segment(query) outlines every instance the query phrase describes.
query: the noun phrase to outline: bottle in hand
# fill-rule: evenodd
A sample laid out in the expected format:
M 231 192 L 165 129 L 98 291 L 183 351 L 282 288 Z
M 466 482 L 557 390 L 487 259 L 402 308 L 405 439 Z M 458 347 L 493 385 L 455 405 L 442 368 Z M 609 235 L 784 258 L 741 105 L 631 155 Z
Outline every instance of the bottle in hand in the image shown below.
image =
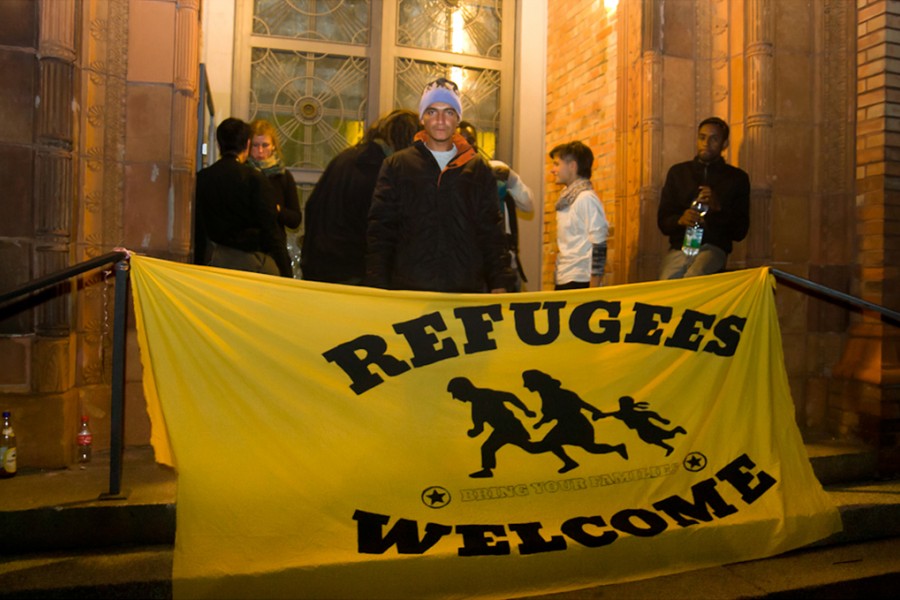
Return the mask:
M 692 257 L 698 254 L 702 242 L 704 229 L 701 220 L 697 220 L 693 225 L 686 228 L 682 251 L 687 256 Z M 697 211 L 702 219 L 708 211 L 710 205 L 699 198 L 692 203 L 691 208 Z

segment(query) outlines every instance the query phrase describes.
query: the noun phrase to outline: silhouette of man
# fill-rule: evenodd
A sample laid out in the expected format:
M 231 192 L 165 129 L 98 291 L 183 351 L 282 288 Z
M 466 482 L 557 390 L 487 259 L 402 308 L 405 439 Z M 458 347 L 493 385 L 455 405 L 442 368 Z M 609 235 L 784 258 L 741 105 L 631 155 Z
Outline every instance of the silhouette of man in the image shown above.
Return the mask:
M 646 402 L 635 402 L 631 396 L 624 396 L 619 399 L 619 410 L 611 413 L 600 413 L 605 417 L 614 417 L 625 423 L 629 429 L 635 430 L 643 441 L 666 449 L 666 457 L 671 454 L 674 448 L 662 441 L 672 438 L 679 433 L 686 434 L 684 427 L 678 426 L 671 430 L 665 430 L 650 421 L 655 420 L 663 424 L 668 425 L 670 421 L 662 417 L 657 412 L 646 410 L 650 404 Z
M 557 472 L 564 473 L 580 466 L 577 462 L 567 455 L 562 446 L 567 445 L 580 447 L 593 454 L 616 452 L 624 459 L 628 458 L 625 443 L 614 445 L 594 442 L 594 427 L 581 411 L 590 411 L 595 421 L 605 415 L 600 410 L 584 401 L 575 393 L 561 387 L 561 382 L 538 370 L 527 370 L 522 373 L 524 387 L 539 394 L 542 401 L 542 418 L 533 426 L 536 428 L 555 419 L 556 423 L 541 441 L 535 444 L 535 451 L 551 451 L 563 460 L 565 464 Z
M 505 406 L 506 402 L 523 411 L 527 417 L 536 417 L 535 413 L 527 408 L 521 400 L 512 393 L 484 388 L 478 388 L 466 377 L 456 377 L 449 382 L 447 389 L 455 399 L 471 403 L 473 428 L 467 431 L 469 437 L 474 438 L 483 433 L 485 424 L 492 426 L 492 431 L 481 447 L 482 470 L 469 474 L 473 478 L 488 478 L 493 476 L 493 470 L 496 466 L 496 454 L 499 449 L 508 444 L 518 446 L 530 452 L 533 445 L 525 428 L 516 416 Z

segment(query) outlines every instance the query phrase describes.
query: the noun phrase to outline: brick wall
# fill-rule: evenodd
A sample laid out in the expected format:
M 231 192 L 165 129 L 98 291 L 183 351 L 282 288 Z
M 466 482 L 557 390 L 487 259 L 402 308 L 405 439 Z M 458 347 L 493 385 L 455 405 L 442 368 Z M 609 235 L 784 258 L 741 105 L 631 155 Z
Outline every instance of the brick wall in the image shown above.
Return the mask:
M 605 8 L 604 3 L 596 0 L 553 0 L 548 16 L 548 31 L 546 147 L 548 151 L 558 144 L 578 139 L 589 146 L 595 155 L 592 184 L 603 202 L 610 225 L 610 252 L 604 283 L 624 283 L 616 279 L 614 244 L 617 214 L 614 195 L 615 190 L 616 44 L 616 13 Z M 554 268 L 556 231 L 554 206 L 560 190 L 549 174 L 551 161 L 547 157 L 545 175 L 547 194 L 544 200 L 544 229 L 542 275 L 543 289 L 552 289 Z
M 856 195 L 855 211 L 857 252 L 854 285 L 856 293 L 868 301 L 896 310 L 900 305 L 900 151 L 900 2 L 893 0 L 859 0 L 857 4 Z M 900 471 L 900 323 L 883 321 L 877 314 L 870 313 L 854 320 L 844 354 L 834 373 L 845 380 L 833 386 L 829 401 L 830 427 L 841 436 L 860 437 L 880 446 L 883 468 Z

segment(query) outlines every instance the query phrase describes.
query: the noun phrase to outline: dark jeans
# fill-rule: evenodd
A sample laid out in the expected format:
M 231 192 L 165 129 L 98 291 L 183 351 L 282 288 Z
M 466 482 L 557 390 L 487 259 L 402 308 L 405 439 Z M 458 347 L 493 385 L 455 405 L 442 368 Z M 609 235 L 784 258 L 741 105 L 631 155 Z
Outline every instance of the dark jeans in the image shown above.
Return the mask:
M 558 284 L 555 286 L 555 290 L 560 291 L 566 290 L 581 289 L 590 288 L 590 282 L 580 282 L 576 281 L 562 284 Z

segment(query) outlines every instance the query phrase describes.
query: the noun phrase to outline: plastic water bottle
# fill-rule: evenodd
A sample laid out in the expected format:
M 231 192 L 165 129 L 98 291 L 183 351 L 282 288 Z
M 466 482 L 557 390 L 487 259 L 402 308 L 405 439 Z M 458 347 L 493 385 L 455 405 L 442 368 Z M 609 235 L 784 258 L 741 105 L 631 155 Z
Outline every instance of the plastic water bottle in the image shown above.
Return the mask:
M 691 226 L 686 228 L 682 251 L 687 257 L 693 257 L 698 254 L 702 241 L 704 229 L 699 220 Z M 701 218 L 705 216 L 709 207 L 707 203 L 697 200 L 695 200 L 690 207 L 700 213 Z
M 17 460 L 16 437 L 11 422 L 11 413 L 5 410 L 2 414 L 3 421 L 2 428 L 0 431 L 0 479 L 15 477 L 17 470 Z
M 77 435 L 77 447 L 78 445 L 77 458 L 78 462 L 83 464 L 91 462 L 92 452 L 92 435 L 89 426 L 89 420 L 88 416 L 82 416 L 80 429 Z

